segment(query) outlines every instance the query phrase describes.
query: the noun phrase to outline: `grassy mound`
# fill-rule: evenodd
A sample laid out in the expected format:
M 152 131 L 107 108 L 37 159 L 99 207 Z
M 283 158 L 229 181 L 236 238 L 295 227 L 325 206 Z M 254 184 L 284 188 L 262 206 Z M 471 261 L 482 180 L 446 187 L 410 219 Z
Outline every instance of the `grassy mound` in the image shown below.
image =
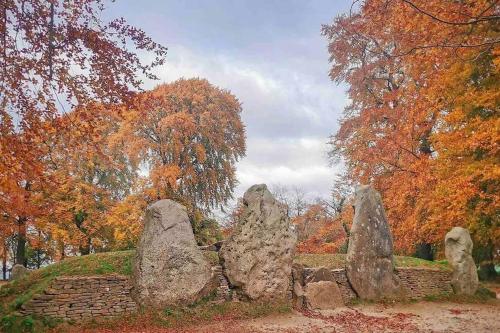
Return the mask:
M 90 275 L 98 275 L 115 274 L 130 275 L 132 271 L 132 261 L 134 250 L 127 251 L 100 253 L 86 256 L 70 257 L 60 262 L 40 269 L 32 272 L 27 276 L 19 280 L 3 285 L 0 289 L 0 314 L 4 315 L 18 309 L 28 300 L 32 298 L 35 294 L 40 293 L 48 286 L 53 279 L 59 276 Z M 332 269 L 344 267 L 345 261 L 345 255 L 341 254 L 298 254 L 294 261 L 309 267 L 315 267 L 324 266 Z M 432 262 L 416 258 L 408 257 L 396 257 L 396 267 L 420 267 L 438 269 L 449 269 L 447 263 L 442 261 Z M 219 259 L 216 252 L 204 252 L 207 259 L 213 264 L 217 264 Z
M 43 332 L 57 325 L 57 332 L 76 329 L 81 329 L 85 326 L 76 327 L 48 318 L 19 317 L 15 312 L 36 294 L 42 293 L 55 278 L 61 276 L 119 274 L 129 276 L 132 272 L 132 262 L 135 251 L 128 251 L 101 253 L 78 257 L 70 257 L 60 262 L 32 272 L 23 278 L 0 286 L 0 331 L 13 332 Z M 95 327 L 116 327 L 124 324 L 124 328 L 139 328 L 145 321 L 149 321 L 157 327 L 176 327 L 203 322 L 207 323 L 221 318 L 238 319 L 251 318 L 272 313 L 289 311 L 289 307 L 285 306 L 250 304 L 243 303 L 239 304 L 228 303 L 218 304 L 203 302 L 186 308 L 172 309 L 167 309 L 157 312 L 138 313 L 125 318 L 120 318 L 94 322 Z M 344 267 L 346 255 L 341 254 L 298 254 L 295 258 L 295 262 L 300 263 L 307 267 L 315 267 L 324 266 L 332 269 Z M 433 262 L 411 257 L 399 257 L 395 258 L 396 267 L 417 267 L 444 270 L 450 269 L 446 261 L 437 261 Z M 220 262 L 216 252 L 203 252 L 207 259 L 213 264 Z M 92 328 L 92 322 L 84 324 L 88 328 Z M 457 301 L 454 297 L 446 300 Z M 492 295 L 483 295 L 485 299 Z
M 119 274 L 129 276 L 132 272 L 132 260 L 135 250 L 126 251 L 99 253 L 85 256 L 69 257 L 62 261 L 42 268 L 32 272 L 24 278 L 6 284 L 0 287 L 0 316 L 19 309 L 22 305 L 36 294 L 41 293 L 51 282 L 55 278 L 59 276 L 92 275 L 96 275 Z M 204 255 L 213 264 L 218 263 L 217 253 L 213 252 L 208 252 Z
M 3 285 L 0 289 L 0 315 L 4 315 L 11 312 L 19 309 L 22 305 L 36 294 L 41 293 L 51 282 L 55 278 L 59 276 L 90 275 L 97 275 L 117 273 L 119 274 L 130 275 L 132 267 L 132 256 L 135 251 L 122 251 L 120 252 L 100 253 L 86 256 L 72 257 L 67 258 L 58 263 L 47 266 L 33 272 L 21 279 Z
M 308 267 L 318 267 L 323 266 L 332 269 L 344 268 L 345 266 L 346 254 L 298 254 L 294 261 Z M 395 256 L 395 267 L 407 268 L 411 267 L 426 268 L 442 270 L 451 270 L 446 260 L 438 261 L 429 261 L 413 257 Z

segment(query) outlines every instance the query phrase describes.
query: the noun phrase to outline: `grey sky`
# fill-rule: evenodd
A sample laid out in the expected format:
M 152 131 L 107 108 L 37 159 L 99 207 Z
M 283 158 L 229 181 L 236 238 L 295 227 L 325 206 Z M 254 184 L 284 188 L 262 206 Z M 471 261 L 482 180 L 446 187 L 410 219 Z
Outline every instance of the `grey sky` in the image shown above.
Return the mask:
M 351 0 L 325 1 L 268 1 L 208 1 L 120 0 L 108 6 L 107 15 L 114 17 L 123 16 L 133 25 L 140 27 L 156 40 L 169 48 L 166 65 L 157 72 L 164 83 L 183 77 L 202 77 L 223 88 L 228 89 L 239 98 L 243 105 L 242 117 L 247 129 L 247 155 L 237 166 L 239 185 L 235 193 L 238 197 L 253 183 L 281 184 L 287 186 L 298 186 L 314 196 L 327 196 L 339 167 L 330 167 L 326 157 L 328 136 L 338 128 L 337 120 L 347 100 L 344 87 L 339 87 L 330 81 L 327 74 L 329 68 L 326 41 L 320 34 L 321 24 L 330 23 L 337 14 L 348 11 Z M 145 88 L 151 88 L 160 82 L 152 83 L 148 82 Z

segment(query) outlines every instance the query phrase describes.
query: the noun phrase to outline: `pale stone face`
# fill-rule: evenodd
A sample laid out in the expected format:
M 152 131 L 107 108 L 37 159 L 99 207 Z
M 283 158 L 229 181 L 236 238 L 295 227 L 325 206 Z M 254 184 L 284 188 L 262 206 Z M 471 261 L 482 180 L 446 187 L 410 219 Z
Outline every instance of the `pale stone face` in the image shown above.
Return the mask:
M 455 293 L 460 294 L 466 294 L 473 295 L 476 291 L 478 287 L 478 280 L 477 269 L 473 260 L 472 255 L 473 243 L 468 230 L 460 227 L 455 227 L 445 235 L 445 253 L 446 257 L 453 269 L 452 285 Z
M 347 275 L 352 286 L 360 298 L 365 299 L 391 298 L 400 296 L 402 292 L 399 281 L 394 272 L 393 251 L 393 244 L 392 237 L 379 193 L 369 186 L 361 186 L 356 189 L 355 200 L 355 214 L 350 234 L 346 265 Z
M 290 296 L 290 287 L 291 271 L 296 241 L 296 234 L 290 223 L 286 213 L 268 190 L 265 184 L 252 186 L 245 194 L 243 199 L 245 207 L 241 218 L 233 233 L 223 245 L 220 252 L 220 256 L 223 263 L 225 273 L 231 285 L 245 296 L 252 300 L 263 299 L 283 299 Z
M 188 216 L 185 207 L 171 200 L 160 200 L 147 208 L 144 230 L 141 237 L 134 264 L 133 281 L 134 286 L 133 293 L 134 298 L 142 305 L 157 307 L 163 307 L 169 305 L 189 304 L 205 294 L 211 286 L 213 279 L 210 265 L 197 246 Z
M 18 264 L 17 264 L 13 266 L 11 273 L 10 279 L 12 280 L 16 280 L 21 278 L 30 272 L 29 271 L 29 270 L 22 265 Z
M 305 300 L 306 304 L 309 309 L 319 309 L 324 310 L 329 309 L 333 309 L 344 306 L 344 304 L 340 290 L 336 282 L 334 281 L 320 281 L 316 282 L 311 282 L 306 285 L 305 290 Z

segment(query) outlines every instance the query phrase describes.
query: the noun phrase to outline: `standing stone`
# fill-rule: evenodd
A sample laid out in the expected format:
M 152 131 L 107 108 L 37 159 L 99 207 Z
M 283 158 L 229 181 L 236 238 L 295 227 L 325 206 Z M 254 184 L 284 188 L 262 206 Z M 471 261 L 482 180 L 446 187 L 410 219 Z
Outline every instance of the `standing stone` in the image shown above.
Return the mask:
M 312 309 L 321 309 L 319 310 L 333 309 L 344 306 L 344 303 L 340 289 L 331 270 L 325 267 L 321 267 L 314 270 L 305 280 L 305 290 L 304 295 L 307 308 Z
M 293 307 L 300 309 L 304 306 L 304 269 L 303 265 L 297 263 L 293 263 L 292 268 L 292 295 Z
M 16 280 L 21 278 L 28 274 L 30 270 L 20 264 L 15 264 L 12 268 L 10 278 L 12 280 Z
M 231 285 L 246 297 L 252 300 L 284 299 L 290 297 L 290 284 L 293 259 L 297 236 L 291 225 L 284 209 L 275 199 L 264 184 L 251 186 L 246 192 L 243 198 L 244 208 L 240 220 L 233 233 L 221 247 L 220 254 L 225 273 Z
M 445 235 L 445 254 L 448 261 L 451 265 L 453 269 L 452 281 L 451 281 L 453 289 L 456 294 L 461 294 L 474 295 L 478 287 L 478 278 L 477 269 L 472 257 L 473 242 L 467 229 L 459 227 L 455 227 Z
M 311 309 L 315 309 L 324 310 L 333 309 L 344 306 L 344 304 L 340 290 L 337 283 L 334 281 L 319 281 L 317 282 L 311 282 L 306 285 L 305 290 L 305 301 L 307 308 Z
M 380 194 L 370 186 L 365 185 L 357 188 L 355 194 L 355 214 L 350 234 L 346 263 L 347 276 L 351 285 L 360 298 L 374 300 L 385 298 L 394 298 L 401 295 L 400 283 L 394 271 L 393 250 L 393 240 L 382 203 Z
M 147 207 L 144 229 L 137 250 L 133 272 L 134 298 L 141 305 L 150 306 L 159 308 L 171 305 L 177 305 L 188 304 L 209 293 L 215 287 L 210 265 L 198 248 L 185 207 L 171 200 L 161 200 Z

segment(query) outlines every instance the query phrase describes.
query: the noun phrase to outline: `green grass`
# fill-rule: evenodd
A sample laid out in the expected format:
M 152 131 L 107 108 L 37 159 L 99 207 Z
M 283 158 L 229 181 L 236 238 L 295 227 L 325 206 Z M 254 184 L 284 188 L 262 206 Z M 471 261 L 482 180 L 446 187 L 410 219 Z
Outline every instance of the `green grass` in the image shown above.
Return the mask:
M 466 303 L 487 303 L 491 302 L 498 303 L 496 297 L 496 293 L 489 289 L 485 286 L 483 284 L 479 284 L 479 287 L 474 295 L 459 295 L 452 293 L 445 293 L 437 295 L 429 295 L 423 298 L 424 300 L 434 302 L 443 302 Z
M 344 268 L 345 266 L 346 254 L 298 254 L 294 261 L 308 267 L 318 267 L 323 266 L 332 269 Z M 428 268 L 442 270 L 450 270 L 447 261 L 429 261 L 413 257 L 395 256 L 395 266 L 403 268 L 413 267 Z
M 101 253 L 87 256 L 70 257 L 56 264 L 50 265 L 35 271 L 20 279 L 3 285 L 0 289 L 0 315 L 4 315 L 19 309 L 24 303 L 33 297 L 33 295 L 38 294 L 48 287 L 52 280 L 59 276 L 86 275 L 103 275 L 116 273 L 130 276 L 132 268 L 132 259 L 133 251 L 122 251 L 118 252 Z

